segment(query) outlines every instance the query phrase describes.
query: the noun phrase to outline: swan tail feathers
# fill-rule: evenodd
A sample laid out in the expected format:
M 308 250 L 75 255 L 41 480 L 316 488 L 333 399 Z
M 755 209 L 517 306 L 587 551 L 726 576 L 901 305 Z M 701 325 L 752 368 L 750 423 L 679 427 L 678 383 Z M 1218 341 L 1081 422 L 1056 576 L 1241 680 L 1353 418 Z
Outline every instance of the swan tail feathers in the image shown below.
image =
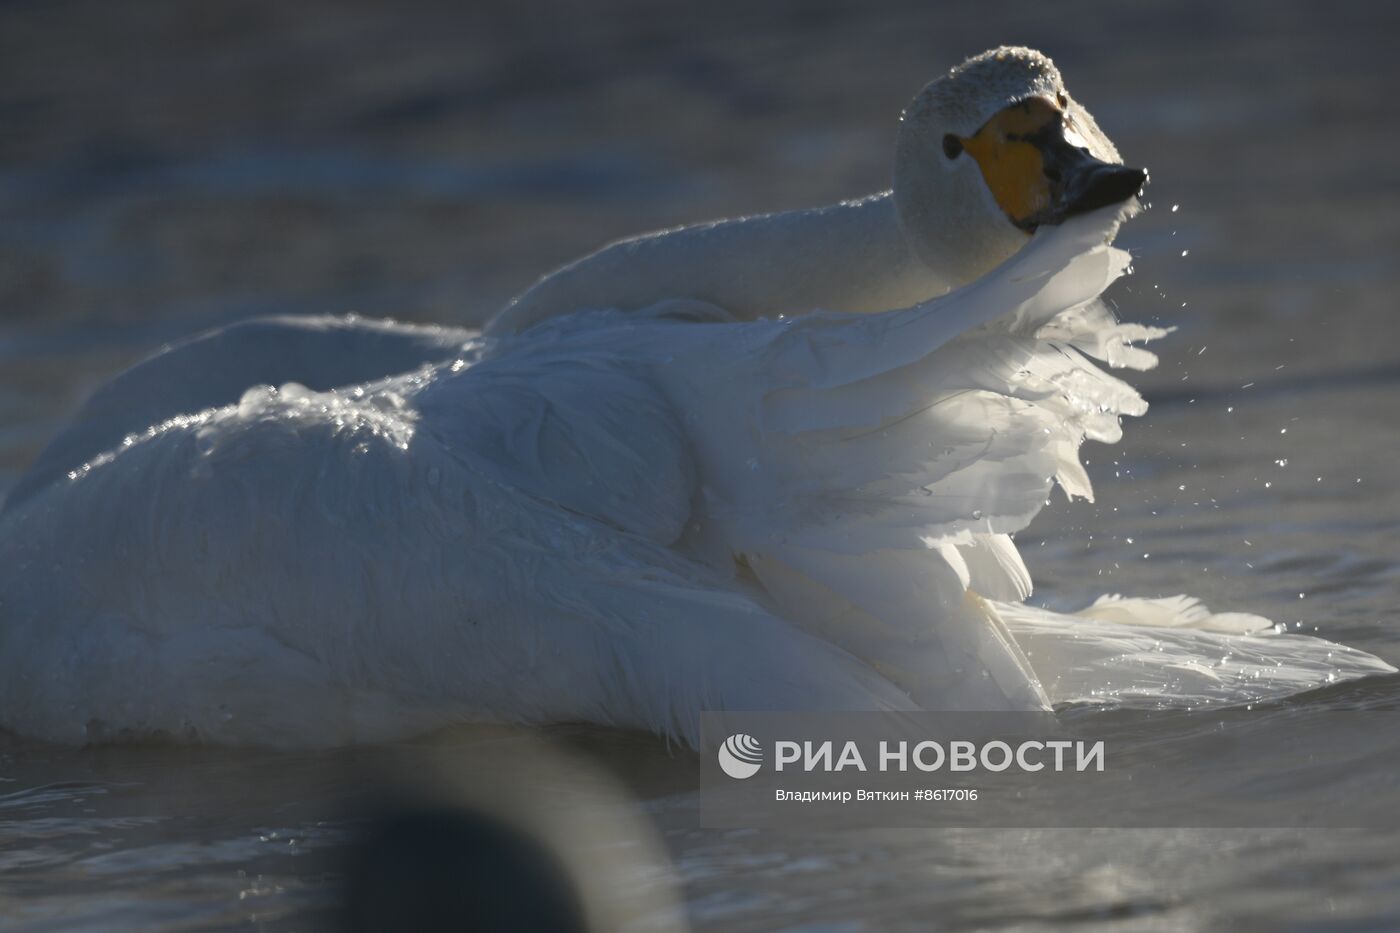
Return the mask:
M 1343 681 L 1396 671 L 1394 666 L 1368 653 L 1316 637 L 1276 632 L 1266 618 L 1240 613 L 1211 613 L 1197 600 L 1182 596 L 1160 599 L 1127 599 L 1111 595 L 1076 613 L 1066 614 L 1017 603 L 997 603 L 997 608 L 1055 704 L 1096 704 L 1138 707 L 1235 705 L 1276 699 Z

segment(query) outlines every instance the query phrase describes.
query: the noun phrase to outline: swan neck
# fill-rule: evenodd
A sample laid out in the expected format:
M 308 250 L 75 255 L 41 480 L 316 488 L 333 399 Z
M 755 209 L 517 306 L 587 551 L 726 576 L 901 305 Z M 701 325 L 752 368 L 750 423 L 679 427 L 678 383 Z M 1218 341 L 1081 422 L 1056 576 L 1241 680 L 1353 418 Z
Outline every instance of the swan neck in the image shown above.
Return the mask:
M 490 333 L 517 332 L 548 318 L 585 308 L 636 310 L 670 299 L 691 299 L 713 304 L 739 320 L 801 314 L 813 311 L 875 312 L 910 306 L 946 292 L 949 287 L 909 248 L 890 191 L 819 208 L 738 218 L 653 233 L 615 243 L 558 270 L 515 299 L 487 326 Z

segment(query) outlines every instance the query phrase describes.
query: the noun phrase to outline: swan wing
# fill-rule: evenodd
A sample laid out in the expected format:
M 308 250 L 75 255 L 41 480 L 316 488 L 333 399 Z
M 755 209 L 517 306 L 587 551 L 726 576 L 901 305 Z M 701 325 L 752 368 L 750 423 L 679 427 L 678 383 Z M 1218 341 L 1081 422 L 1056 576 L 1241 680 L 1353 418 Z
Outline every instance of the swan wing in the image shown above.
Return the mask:
M 409 325 L 350 317 L 317 316 L 313 317 L 266 317 L 239 322 L 166 346 L 101 386 L 75 414 L 63 431 L 47 446 L 4 501 L 7 509 L 131 435 L 174 417 L 234 403 L 252 386 L 297 383 L 318 390 L 363 383 L 451 357 L 472 341 L 473 333 L 454 328 Z
M 1084 440 L 1117 441 L 1122 417 L 1145 413 L 1146 404 L 1136 391 L 1102 367 L 1149 368 L 1156 358 L 1134 344 L 1164 335 L 1165 330 L 1118 322 L 1099 296 L 1128 266 L 1127 254 L 1108 245 L 1122 215 L 1104 210 L 1040 232 L 1019 254 L 973 285 L 921 306 L 875 316 L 819 315 L 773 326 L 749 351 L 751 382 L 735 367 L 722 379 L 734 397 L 697 425 L 707 515 L 785 611 L 906 688 L 922 708 L 1023 709 L 1111 692 L 1145 697 L 1224 700 L 1290 693 L 1326 682 L 1392 670 L 1383 660 L 1317 639 L 1249 634 L 1270 624 L 1256 615 L 1208 612 L 1194 601 L 1106 598 L 1069 620 L 1018 605 L 1030 592 L 1030 578 L 1010 539 L 1042 509 L 1056 483 L 1070 496 L 1093 497 L 1078 454 Z
M 680 413 L 640 368 L 619 357 L 576 352 L 567 344 L 541 346 L 531 341 L 448 377 L 428 381 L 412 400 L 423 432 L 470 470 L 535 499 L 667 546 L 675 542 L 686 528 L 698 486 L 698 475 Z
M 1030 592 L 1030 578 L 1008 538 L 1040 511 L 1054 481 L 1081 488 L 1077 448 L 1089 433 L 1109 433 L 1096 419 L 1140 411 L 1141 399 L 1128 387 L 1101 374 L 1069 340 L 1042 340 L 1037 330 L 1090 303 L 1126 268 L 1126 255 L 1108 246 L 1120 215 L 1103 212 L 1037 237 L 1018 255 L 977 283 L 932 302 L 880 315 L 826 314 L 748 325 L 687 352 L 671 343 L 656 376 L 674 398 L 706 398 L 688 414 L 702 488 L 696 513 L 750 569 L 784 614 L 831 643 L 863 659 L 927 709 L 1043 709 L 1050 703 L 1027 660 L 987 596 L 1018 598 Z M 1094 411 L 1069 412 L 1082 399 L 1095 399 Z

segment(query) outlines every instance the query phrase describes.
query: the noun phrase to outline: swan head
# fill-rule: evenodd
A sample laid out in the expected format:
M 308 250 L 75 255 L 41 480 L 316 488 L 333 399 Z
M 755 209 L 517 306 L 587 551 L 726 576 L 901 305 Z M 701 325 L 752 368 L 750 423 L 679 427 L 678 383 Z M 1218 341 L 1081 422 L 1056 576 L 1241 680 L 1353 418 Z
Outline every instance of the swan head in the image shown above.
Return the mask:
M 1019 250 L 1040 225 L 1057 223 L 1073 215 L 1135 198 L 1147 178 L 1143 170 L 1122 165 L 1117 151 L 1085 108 L 1071 97 L 1051 59 L 1029 48 L 1003 47 L 975 56 L 927 85 L 903 112 L 897 144 L 893 192 L 902 228 L 917 256 L 944 280 L 955 286 L 979 277 Z

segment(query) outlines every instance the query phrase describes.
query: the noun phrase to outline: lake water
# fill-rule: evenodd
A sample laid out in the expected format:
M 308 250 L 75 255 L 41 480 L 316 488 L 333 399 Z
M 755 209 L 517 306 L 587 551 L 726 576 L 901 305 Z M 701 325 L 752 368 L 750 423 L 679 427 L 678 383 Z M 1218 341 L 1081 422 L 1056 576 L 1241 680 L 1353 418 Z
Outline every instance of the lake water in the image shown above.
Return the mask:
M 1086 447 L 1098 502 L 1051 507 L 1018 539 L 1047 606 L 1078 607 L 1102 593 L 1202 596 L 1213 608 L 1246 610 L 1400 662 L 1400 327 L 1396 315 L 1400 213 L 1399 125 L 1391 114 L 1400 12 L 1380 4 L 1187 3 L 1158 8 L 1020 3 L 986 6 L 715 3 L 671 8 L 636 2 L 439 5 L 236 2 L 57 2 L 0 6 L 0 483 L 8 487 L 87 390 L 166 340 L 252 314 L 338 311 L 470 324 L 558 263 L 625 233 L 717 216 L 822 203 L 886 185 L 897 111 L 925 80 L 969 54 L 1003 41 L 1033 43 L 1050 53 L 1128 160 L 1151 167 L 1150 210 L 1122 232 L 1137 272 L 1112 292 L 1123 317 L 1175 326 L 1157 371 L 1134 378 L 1153 405 L 1116 447 Z M 608 816 L 618 835 L 581 856 L 610 864 L 610 889 L 639 929 L 683 922 L 698 930 L 1149 929 L 1391 929 L 1400 927 L 1400 833 L 1372 830 L 886 830 L 803 836 L 694 829 L 697 760 L 648 737 L 562 729 L 535 736 L 474 729 L 394 749 L 299 754 L 168 747 L 53 748 L 0 734 L 0 926 L 7 930 L 314 929 L 337 922 L 347 846 L 361 833 L 369 777 L 451 759 L 468 785 L 502 745 L 539 740 L 589 763 L 536 776 L 580 818 Z M 1398 804 L 1393 733 L 1307 770 L 1282 750 L 1261 792 L 1295 815 L 1334 793 L 1371 795 L 1378 813 Z M 1400 707 L 1400 676 L 1332 688 L 1265 710 L 1280 731 L 1335 709 Z

